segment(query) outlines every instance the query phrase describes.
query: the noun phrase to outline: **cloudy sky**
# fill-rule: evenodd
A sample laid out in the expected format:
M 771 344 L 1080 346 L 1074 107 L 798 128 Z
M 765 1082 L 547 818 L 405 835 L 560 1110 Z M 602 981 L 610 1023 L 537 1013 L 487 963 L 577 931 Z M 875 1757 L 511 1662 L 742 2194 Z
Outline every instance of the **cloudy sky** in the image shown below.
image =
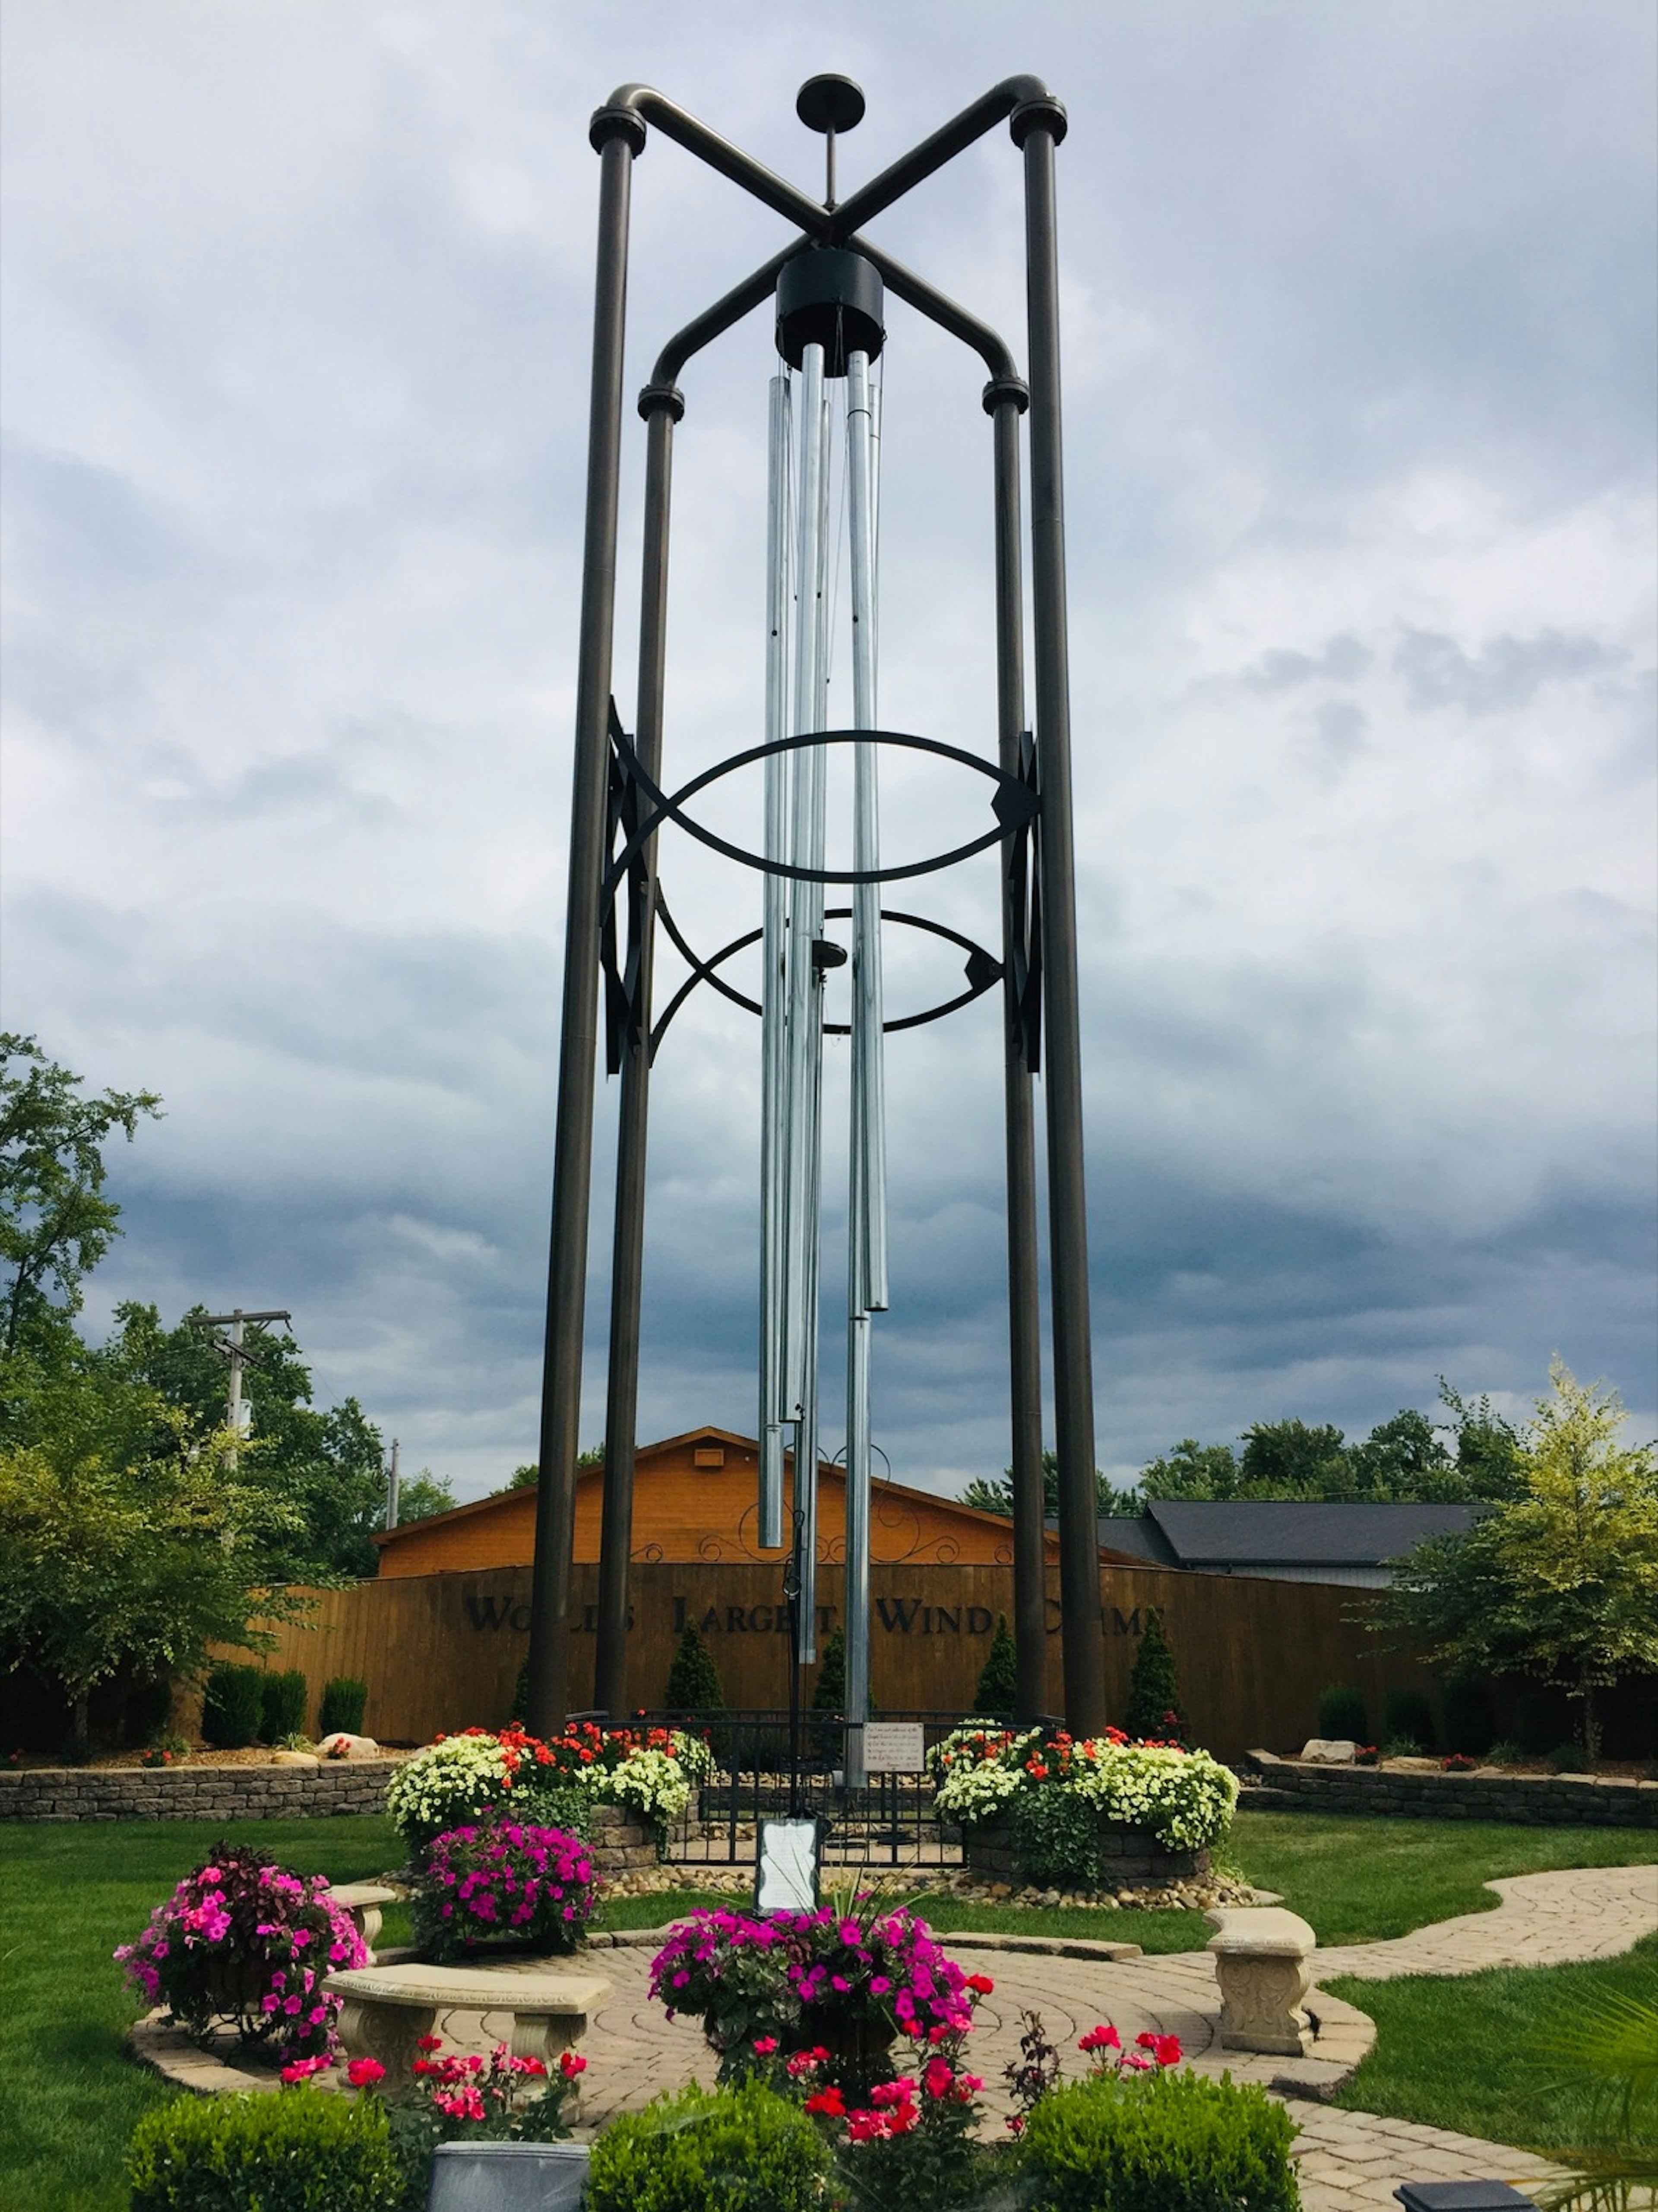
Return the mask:
M 844 191 L 1009 71 L 1040 72 L 1070 109 L 1060 163 L 1075 719 L 1100 1458 L 1121 1474 L 1172 1442 L 1292 1413 L 1359 1431 L 1452 1381 L 1522 1407 L 1557 1352 L 1654 1424 L 1654 13 L 1645 0 L 966 4 L 574 8 L 554 0 L 9 0 L 3 18 L 4 1018 L 95 1084 L 160 1090 L 168 1115 L 112 1162 L 128 1233 L 92 1286 L 94 1327 L 119 1297 L 291 1308 L 325 1401 L 352 1392 L 405 1452 L 476 1494 L 533 1452 L 550 1172 L 596 183 L 586 118 L 619 82 L 651 81 L 806 186 L 820 169 L 792 95 L 819 69 L 858 77 L 869 114 L 841 152 Z M 1007 1459 L 997 1021 L 991 1001 L 890 1048 L 893 1306 L 877 1340 L 875 1430 L 899 1478 L 950 1488 Z M 657 1060 L 641 1434 L 754 1421 L 757 1030 L 704 991 Z M 888 725 L 991 749 L 989 434 L 976 362 L 894 305 L 886 365 L 882 709 Z M 685 774 L 760 736 L 766 318 L 692 364 L 680 442 L 667 745 Z M 671 330 L 784 240 L 785 226 L 655 136 L 637 170 L 629 390 Z M 997 131 L 875 233 L 1023 346 L 1019 163 Z M 888 854 L 918 854 L 983 806 L 965 780 L 905 764 L 887 787 Z M 755 923 L 759 894 L 676 836 L 664 886 L 706 947 Z M 986 862 L 911 894 L 929 912 L 993 939 L 993 878 Z M 630 421 L 618 688 L 631 726 L 640 426 Z M 600 1431 L 608 1172 L 596 1187 L 586 1437 Z M 889 1012 L 948 993 L 948 965 L 893 940 Z M 826 1332 L 826 1443 L 839 1443 L 835 1330 Z M 708 818 L 751 825 L 753 794 L 731 790 Z M 830 1129 L 842 1128 L 844 1057 L 831 1054 Z

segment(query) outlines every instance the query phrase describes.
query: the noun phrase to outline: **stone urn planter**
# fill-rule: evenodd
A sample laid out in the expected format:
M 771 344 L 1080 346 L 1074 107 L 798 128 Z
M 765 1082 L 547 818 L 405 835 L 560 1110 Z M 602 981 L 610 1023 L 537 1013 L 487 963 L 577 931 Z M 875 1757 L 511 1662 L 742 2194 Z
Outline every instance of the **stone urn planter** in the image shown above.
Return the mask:
M 1207 1850 L 1170 1850 L 1148 1829 L 1120 1824 L 1101 1815 L 1098 1825 L 1102 1887 L 1111 1888 L 1125 1886 L 1173 1885 L 1209 1875 L 1211 1853 Z M 1018 1862 L 1011 1825 L 994 1819 L 963 1829 L 964 1861 L 969 1870 L 986 1881 L 1023 1886 L 1028 1878 Z

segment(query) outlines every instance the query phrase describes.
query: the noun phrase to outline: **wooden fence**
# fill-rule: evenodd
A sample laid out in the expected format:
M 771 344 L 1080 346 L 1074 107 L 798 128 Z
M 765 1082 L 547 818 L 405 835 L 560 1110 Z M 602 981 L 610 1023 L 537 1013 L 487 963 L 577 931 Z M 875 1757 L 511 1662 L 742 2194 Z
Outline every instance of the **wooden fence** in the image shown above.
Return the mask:
M 1387 1688 L 1429 1686 L 1429 1678 L 1410 1657 L 1381 1650 L 1362 1626 L 1372 1593 L 1307 1583 L 1102 1565 L 1100 1577 L 1109 1710 L 1123 1711 L 1137 1644 L 1149 1611 L 1156 1608 L 1176 1656 L 1184 1708 L 1196 1739 L 1227 1758 L 1248 1748 L 1294 1749 L 1315 1729 L 1319 1694 L 1333 1683 L 1359 1686 L 1375 1723 Z M 367 1729 L 387 1743 L 423 1742 L 437 1731 L 504 1722 L 527 1643 L 530 1570 L 514 1568 L 372 1581 L 317 1595 L 308 1626 L 284 1626 L 270 1667 L 302 1668 L 310 1681 L 312 1728 L 324 1680 L 344 1674 L 368 1683 Z M 711 1650 L 730 1705 L 783 1706 L 788 1700 L 786 1619 L 774 1565 L 662 1564 L 634 1566 L 629 1683 L 635 1706 L 660 1705 L 680 1629 L 694 1622 Z M 970 1711 L 999 1614 L 1012 1614 L 1011 1569 L 985 1565 L 872 1569 L 872 1695 L 886 1711 Z M 591 1698 L 597 1567 L 576 1565 L 575 1682 L 578 1703 Z M 1062 1710 L 1058 1571 L 1048 1576 L 1048 1698 L 1051 1711 Z M 842 1571 L 820 1569 L 820 1635 L 842 1619 Z

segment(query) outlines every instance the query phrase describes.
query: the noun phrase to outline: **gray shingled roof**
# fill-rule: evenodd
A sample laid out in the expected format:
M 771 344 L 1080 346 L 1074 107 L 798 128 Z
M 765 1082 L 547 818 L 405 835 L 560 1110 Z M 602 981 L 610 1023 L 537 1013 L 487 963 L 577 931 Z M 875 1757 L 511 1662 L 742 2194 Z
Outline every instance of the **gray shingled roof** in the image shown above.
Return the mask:
M 1462 1504 L 1152 1501 L 1143 1517 L 1153 1523 L 1176 1562 L 1189 1567 L 1228 1565 L 1376 1566 L 1400 1557 L 1429 1537 L 1462 1532 L 1471 1526 L 1479 1508 Z M 1112 1542 L 1106 1530 L 1135 1524 L 1101 1522 L 1100 1541 Z

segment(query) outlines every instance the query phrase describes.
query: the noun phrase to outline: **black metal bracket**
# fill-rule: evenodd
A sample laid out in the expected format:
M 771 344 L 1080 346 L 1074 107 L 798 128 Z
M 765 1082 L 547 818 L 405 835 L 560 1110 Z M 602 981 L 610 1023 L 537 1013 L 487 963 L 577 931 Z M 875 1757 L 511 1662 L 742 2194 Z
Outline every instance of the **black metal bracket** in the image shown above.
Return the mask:
M 609 705 L 609 762 L 606 848 L 613 861 L 601 903 L 600 960 L 606 990 L 606 1046 L 607 1073 L 619 1074 L 625 1054 L 638 1046 L 644 1029 L 643 969 L 649 886 L 646 841 L 638 835 L 641 809 L 637 755 L 625 733 L 613 696 Z M 625 949 L 619 944 L 618 890 L 625 883 Z M 619 866 L 614 863 L 619 839 L 624 856 Z

